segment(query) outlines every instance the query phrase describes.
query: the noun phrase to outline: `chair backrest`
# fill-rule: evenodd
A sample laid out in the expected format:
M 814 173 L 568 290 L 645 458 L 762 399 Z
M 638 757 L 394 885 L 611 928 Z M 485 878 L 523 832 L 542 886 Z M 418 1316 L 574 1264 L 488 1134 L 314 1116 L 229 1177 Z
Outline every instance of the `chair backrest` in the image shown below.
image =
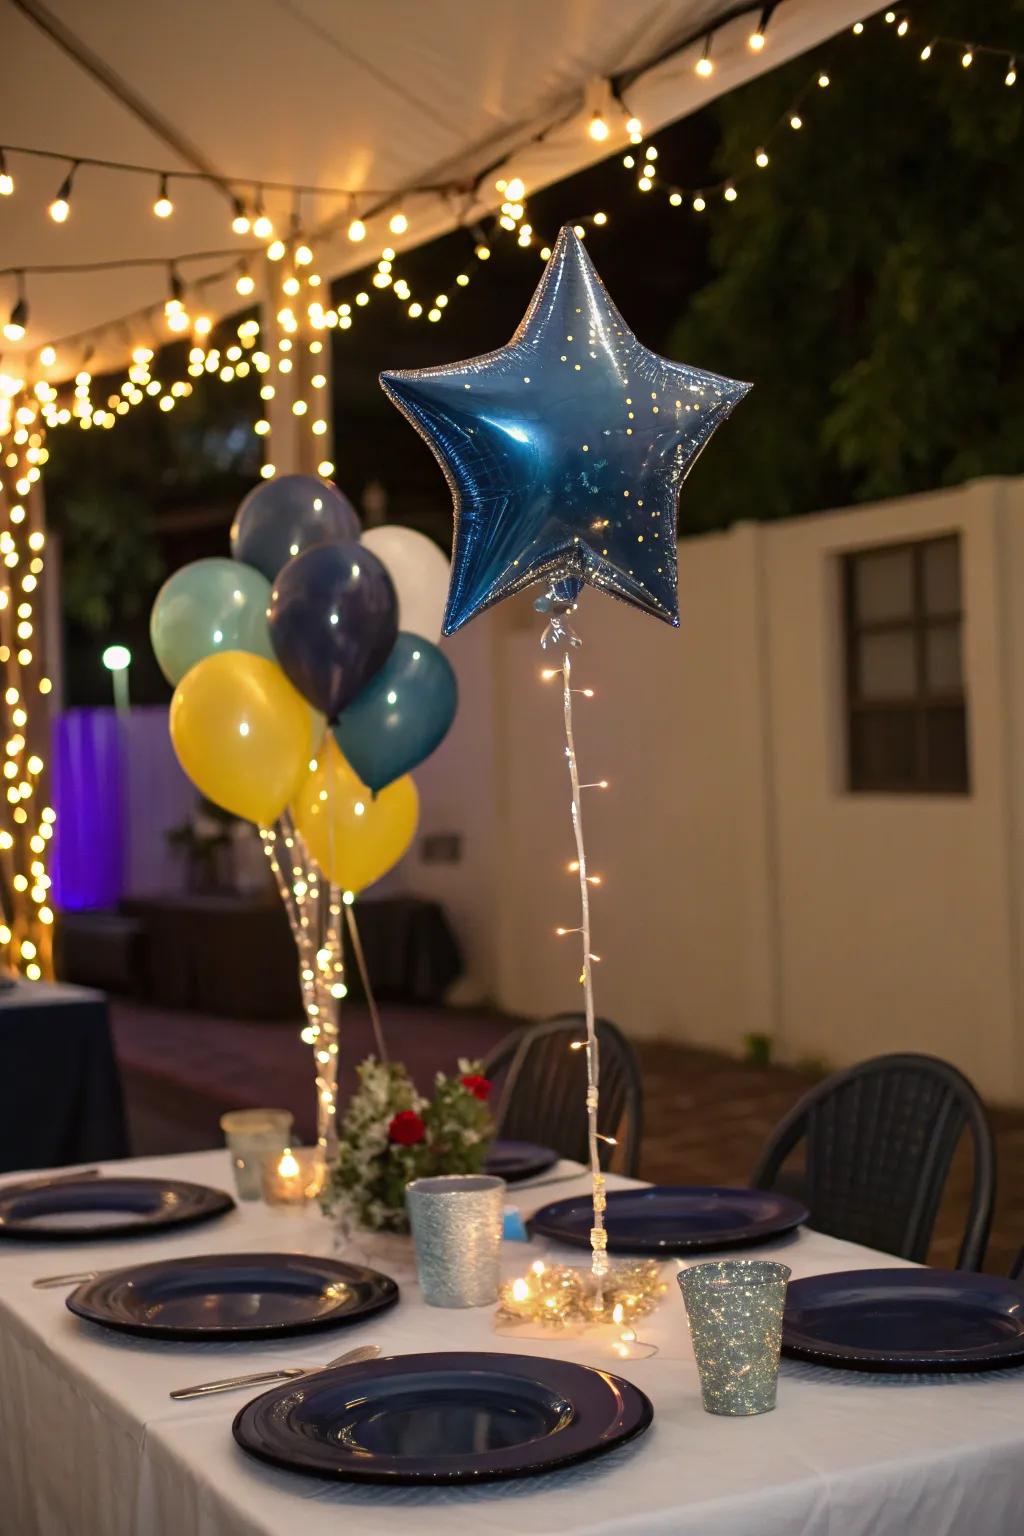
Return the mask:
M 485 1062 L 485 1075 L 503 1080 L 496 1113 L 499 1135 L 507 1139 L 532 1141 L 554 1148 L 564 1157 L 587 1163 L 589 1154 L 586 1102 L 586 1051 L 571 1049 L 571 1041 L 585 1038 L 584 1014 L 566 1014 L 521 1030 L 501 1041 Z M 616 1146 L 600 1143 L 602 1165 L 630 1175 L 636 1172 L 642 1135 L 642 1086 L 634 1051 L 621 1031 L 609 1020 L 596 1020 L 599 1060 L 599 1095 L 598 1124 L 601 1134 L 616 1138 Z
M 1009 1273 L 1009 1278 L 1024 1278 L 1024 1246 L 1022 1248 L 1011 1266 Z
M 965 1128 L 973 1141 L 973 1188 L 957 1267 L 976 1270 L 982 1262 L 988 1237 L 995 1192 L 994 1145 L 984 1107 L 970 1082 L 951 1065 L 923 1054 L 894 1054 L 874 1058 L 832 1076 L 808 1092 L 773 1132 L 751 1180 L 757 1188 L 792 1187 L 789 1178 L 778 1179 L 783 1163 L 803 1142 L 806 1161 L 800 1192 L 811 1212 L 811 1227 L 919 1262 L 925 1259 L 953 1155 Z

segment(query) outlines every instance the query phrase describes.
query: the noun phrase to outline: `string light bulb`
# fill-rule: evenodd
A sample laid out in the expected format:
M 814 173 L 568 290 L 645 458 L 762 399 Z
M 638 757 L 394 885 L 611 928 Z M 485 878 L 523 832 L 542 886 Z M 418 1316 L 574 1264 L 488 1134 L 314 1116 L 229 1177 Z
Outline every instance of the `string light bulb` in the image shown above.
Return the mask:
M 701 55 L 696 62 L 694 68 L 696 74 L 702 78 L 708 78 L 713 74 L 715 67 L 714 62 L 710 56 L 712 34 L 708 33 L 705 39 Z
M 961 64 L 964 69 L 971 67 L 974 58 L 973 49 L 973 45 L 968 45 L 961 57 Z
M 9 196 L 13 194 L 15 187 L 14 179 L 7 166 L 4 150 L 0 147 L 0 196 Z
M 391 233 L 399 236 L 405 233 L 408 229 L 408 219 L 405 213 L 401 209 L 392 215 L 389 221 L 389 229 Z
M 768 166 L 769 162 L 769 156 L 765 149 L 762 147 L 757 150 L 755 157 L 755 164 L 760 168 L 764 168 Z
M 777 0 L 771 2 L 762 7 L 757 26 L 749 35 L 747 39 L 747 46 L 750 51 L 756 53 L 762 52 L 766 45 L 768 27 L 777 4 Z
M 358 243 L 365 239 L 367 231 L 365 223 L 361 218 L 355 217 L 350 221 L 347 231 L 347 238 L 354 243 Z
M 252 232 L 258 239 L 268 240 L 273 236 L 274 228 L 272 221 L 267 214 L 263 205 L 262 194 L 256 201 L 255 215 L 252 221 Z
M 610 130 L 607 122 L 600 110 L 595 110 L 592 115 L 588 127 L 589 137 L 596 142 L 603 142 L 610 136 Z
M 1007 87 L 1012 86 L 1016 83 L 1017 77 L 1016 62 L 1016 58 L 1011 58 L 1004 82 Z
M 923 47 L 920 54 L 921 61 L 927 61 L 931 57 L 933 49 L 933 44 L 930 42 Z
M 48 209 L 49 215 L 53 221 L 59 224 L 65 223 L 69 215 L 74 176 L 77 166 L 77 162 L 72 165 L 60 186 L 56 196 L 49 205 Z
M 239 197 L 234 196 L 232 200 L 233 214 L 231 228 L 236 235 L 244 236 L 250 232 L 252 225 L 244 203 Z
M 154 202 L 152 212 L 157 218 L 164 219 L 168 218 L 174 213 L 174 204 L 168 194 L 168 179 L 166 175 L 161 175 L 159 184 L 158 195 Z
M 20 293 L 12 309 L 8 320 L 3 327 L 3 334 L 6 339 L 13 342 L 21 341 L 25 335 L 28 319 L 28 306 L 24 293 Z
M 243 264 L 235 283 L 236 292 L 242 296 L 247 296 L 252 294 L 255 288 L 255 281 L 249 269 L 247 264 Z

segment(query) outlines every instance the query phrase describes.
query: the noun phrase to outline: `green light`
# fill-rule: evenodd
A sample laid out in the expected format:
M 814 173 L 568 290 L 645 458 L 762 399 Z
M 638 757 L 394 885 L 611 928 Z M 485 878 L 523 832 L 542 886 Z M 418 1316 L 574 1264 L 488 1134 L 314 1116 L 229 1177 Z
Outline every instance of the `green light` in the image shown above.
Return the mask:
M 130 665 L 132 658 L 129 648 L 120 644 L 115 644 L 107 647 L 103 652 L 101 659 L 104 667 L 111 672 L 120 672 L 126 670 Z

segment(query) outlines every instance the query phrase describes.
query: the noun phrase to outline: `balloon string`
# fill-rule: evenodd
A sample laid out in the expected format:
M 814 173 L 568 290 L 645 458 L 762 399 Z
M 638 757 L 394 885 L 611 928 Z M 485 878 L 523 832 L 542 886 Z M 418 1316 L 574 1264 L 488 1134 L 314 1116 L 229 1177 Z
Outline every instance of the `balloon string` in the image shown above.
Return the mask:
M 571 640 L 567 640 L 562 666 L 563 704 L 567 759 L 571 788 L 571 811 L 577 854 L 581 915 L 582 969 L 580 979 L 584 989 L 586 1036 L 587 1089 L 586 1098 L 589 1160 L 592 1186 L 593 1224 L 590 1233 L 592 1271 L 598 1282 L 598 1301 L 600 1305 L 600 1279 L 608 1273 L 607 1238 L 604 1223 L 606 1205 L 605 1178 L 601 1168 L 598 1145 L 599 1069 L 599 1047 L 596 1033 L 593 989 L 589 889 L 583 827 L 581 792 L 574 739 L 571 679 Z
M 372 987 L 359 932 L 355 912 L 354 905 L 348 904 L 345 908 L 345 914 L 348 930 L 372 1024 L 379 1060 L 387 1065 L 389 1059 L 380 1016 Z
M 317 1143 L 328 1162 L 337 1156 L 338 999 L 332 988 L 340 982 L 342 968 L 340 937 L 340 895 L 335 887 L 324 890 L 325 883 L 286 811 L 271 830 L 260 828 L 261 839 L 288 919 L 297 951 L 302 999 L 306 1020 L 303 1036 L 313 1047 L 317 1104 Z

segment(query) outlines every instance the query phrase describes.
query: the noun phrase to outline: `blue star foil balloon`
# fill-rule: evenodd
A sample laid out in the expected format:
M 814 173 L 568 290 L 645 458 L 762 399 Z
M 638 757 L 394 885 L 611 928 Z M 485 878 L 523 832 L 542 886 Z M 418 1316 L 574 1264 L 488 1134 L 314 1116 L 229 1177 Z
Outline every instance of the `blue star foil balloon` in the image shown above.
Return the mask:
M 625 325 L 578 236 L 566 225 L 560 235 L 523 321 L 508 346 L 463 363 L 382 373 L 381 386 L 430 446 L 448 479 L 454 500 L 455 532 L 452 575 L 442 633 L 451 635 L 478 613 L 538 580 L 549 583 L 548 607 L 563 610 L 574 602 L 584 582 L 678 626 L 676 515 L 680 485 L 713 432 L 751 386 L 665 359 L 645 348 Z

